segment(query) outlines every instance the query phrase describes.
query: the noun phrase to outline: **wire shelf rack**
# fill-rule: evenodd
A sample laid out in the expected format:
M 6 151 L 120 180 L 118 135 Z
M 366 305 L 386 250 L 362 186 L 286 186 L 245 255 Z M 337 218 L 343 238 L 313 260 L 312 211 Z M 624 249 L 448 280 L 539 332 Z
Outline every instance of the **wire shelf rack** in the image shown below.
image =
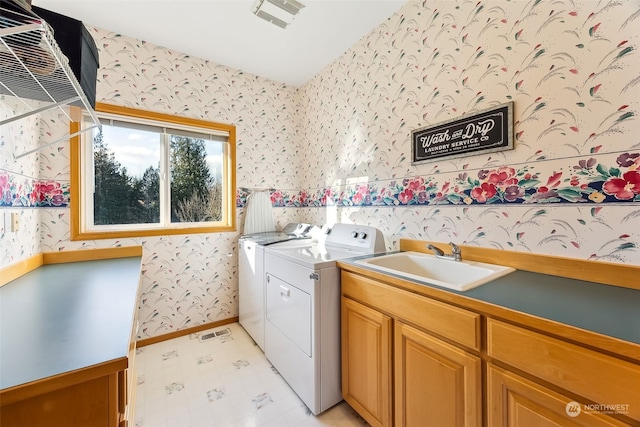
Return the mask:
M 39 114 L 58 107 L 71 122 L 72 120 L 68 106 L 78 106 L 84 108 L 94 124 L 85 127 L 79 132 L 68 134 L 61 138 L 20 154 L 13 154 L 15 160 L 68 139 L 101 125 L 74 74 L 69 66 L 67 58 L 61 51 L 54 38 L 52 29 L 45 21 L 33 14 L 22 13 L 0 7 L 0 94 L 14 97 L 25 106 L 26 113 L 18 114 L 0 121 L 0 126 L 35 114 Z M 41 101 L 37 108 L 25 100 Z

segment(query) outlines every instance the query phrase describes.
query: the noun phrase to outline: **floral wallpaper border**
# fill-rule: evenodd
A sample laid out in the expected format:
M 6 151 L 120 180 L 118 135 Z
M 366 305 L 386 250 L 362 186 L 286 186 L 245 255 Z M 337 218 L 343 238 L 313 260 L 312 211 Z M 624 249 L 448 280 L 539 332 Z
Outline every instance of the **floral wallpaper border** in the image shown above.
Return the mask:
M 0 207 L 65 207 L 69 206 L 70 191 L 68 182 L 61 182 L 53 180 L 36 180 L 18 175 L 0 171 Z
M 474 173 L 465 171 L 459 172 L 451 178 L 438 179 L 420 176 L 416 177 L 356 184 L 344 186 L 322 188 L 313 192 L 309 191 L 289 192 L 278 190 L 271 192 L 271 200 L 274 207 L 366 206 L 453 205 L 524 204 L 539 203 L 585 203 L 640 202 L 640 153 L 624 153 L 617 156 L 615 166 L 604 165 L 593 158 L 579 160 L 571 167 L 569 172 L 561 170 L 546 174 L 535 170 L 535 164 L 518 167 L 505 166 L 493 169 L 481 169 Z M 240 190 L 237 197 L 237 207 L 245 206 L 248 193 Z
M 617 156 L 614 167 L 599 162 L 594 158 L 580 159 L 572 166 L 569 172 L 561 170 L 546 174 L 536 170 L 535 165 L 526 164 L 519 167 L 505 166 L 492 169 L 481 169 L 476 172 L 462 171 L 447 179 L 448 173 L 441 179 L 419 176 L 397 180 L 388 180 L 322 188 L 315 191 L 275 190 L 270 194 L 273 207 L 372 206 L 454 205 L 522 204 L 541 203 L 583 203 L 640 202 L 640 152 L 627 152 Z M 0 171 L 0 207 L 67 207 L 69 203 L 69 182 L 34 180 Z M 236 207 L 245 207 L 249 193 L 239 188 L 236 195 Z

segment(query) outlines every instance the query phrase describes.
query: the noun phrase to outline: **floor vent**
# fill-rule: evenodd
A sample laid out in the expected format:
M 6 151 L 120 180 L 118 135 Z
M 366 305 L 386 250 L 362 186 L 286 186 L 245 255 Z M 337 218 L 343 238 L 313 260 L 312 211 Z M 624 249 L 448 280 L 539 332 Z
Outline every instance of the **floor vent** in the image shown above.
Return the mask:
M 201 336 L 200 340 L 202 341 L 221 336 L 225 336 L 230 335 L 231 332 L 229 328 L 224 329 L 219 331 L 215 331 Z
M 225 336 L 230 334 L 231 333 L 230 329 L 227 328 L 216 332 L 215 331 L 216 336 Z

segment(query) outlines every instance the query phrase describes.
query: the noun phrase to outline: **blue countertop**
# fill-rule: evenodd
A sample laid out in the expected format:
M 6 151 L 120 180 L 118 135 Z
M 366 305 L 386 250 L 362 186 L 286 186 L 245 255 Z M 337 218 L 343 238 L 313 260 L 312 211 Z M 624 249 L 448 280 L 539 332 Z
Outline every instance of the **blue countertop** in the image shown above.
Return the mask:
M 0 390 L 118 359 L 127 357 L 137 303 L 137 296 L 141 262 L 140 257 L 44 265 L 0 287 Z
M 427 282 L 409 281 L 487 303 L 602 334 L 634 343 L 640 344 L 640 290 L 626 288 L 524 271 L 517 270 L 512 273 L 475 288 L 462 292 L 440 287 Z M 380 271 L 354 262 L 371 256 L 363 256 L 341 261 L 341 263 L 405 280 L 402 276 Z

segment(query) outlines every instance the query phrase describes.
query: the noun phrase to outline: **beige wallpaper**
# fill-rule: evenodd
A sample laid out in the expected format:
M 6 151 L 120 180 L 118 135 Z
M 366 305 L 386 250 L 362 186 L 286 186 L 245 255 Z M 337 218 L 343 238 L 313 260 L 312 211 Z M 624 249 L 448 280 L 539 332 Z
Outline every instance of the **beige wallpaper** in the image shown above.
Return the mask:
M 640 264 L 640 124 L 637 117 L 640 104 L 640 60 L 638 56 L 640 13 L 639 2 L 562 1 L 413 1 L 405 6 L 302 88 L 305 115 L 304 142 L 311 167 L 303 169 L 306 190 L 321 208 L 305 209 L 310 221 L 345 221 L 371 224 L 383 230 L 390 246 L 395 247 L 400 236 L 623 263 Z M 411 131 L 513 101 L 515 145 L 514 150 L 411 165 Z
M 399 237 L 426 239 L 640 265 L 640 180 L 640 128 L 637 117 L 640 100 L 639 4 L 632 1 L 490 1 L 411 1 L 301 88 L 295 88 L 101 29 L 90 28 L 100 50 L 99 101 L 237 125 L 238 187 L 277 189 L 271 197 L 279 226 L 298 219 L 316 223 L 351 222 L 378 226 L 384 233 L 388 249 L 396 249 Z M 237 315 L 236 245 L 239 232 L 135 239 L 75 242 L 69 241 L 69 155 L 67 143 L 57 144 L 15 163 L 9 154 L 43 144 L 68 131 L 65 118 L 53 112 L 39 120 L 17 122 L 0 134 L 2 212 L 19 212 L 23 226 L 18 234 L 2 230 L 0 245 L 3 267 L 40 252 L 139 244 L 144 246 L 139 337 L 146 338 Z M 511 151 L 411 165 L 410 131 L 513 100 L 515 148 Z M 0 115 L 21 109 L 4 98 Z

